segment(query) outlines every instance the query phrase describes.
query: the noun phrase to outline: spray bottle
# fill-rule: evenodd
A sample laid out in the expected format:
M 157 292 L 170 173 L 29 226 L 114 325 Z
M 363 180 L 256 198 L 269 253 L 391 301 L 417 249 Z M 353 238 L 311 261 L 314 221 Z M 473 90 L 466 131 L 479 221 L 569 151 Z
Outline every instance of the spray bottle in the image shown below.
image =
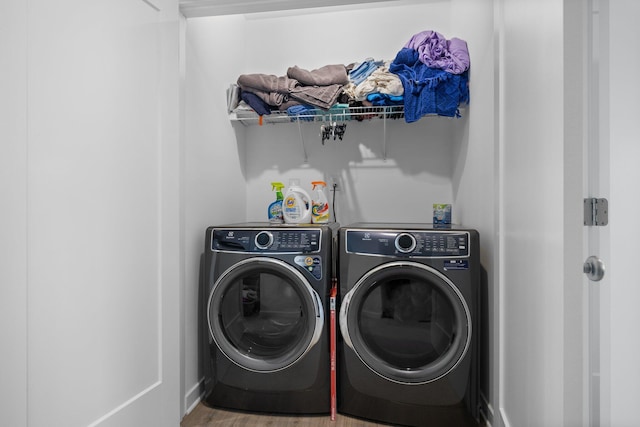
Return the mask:
M 312 214 L 311 218 L 313 223 L 325 223 L 329 222 L 330 213 L 328 200 L 325 193 L 326 183 L 325 181 L 312 181 Z
M 283 223 L 283 196 L 282 189 L 285 185 L 280 182 L 272 182 L 272 191 L 276 191 L 276 200 L 269 205 L 268 210 L 268 219 L 270 223 L 275 224 L 279 224 Z

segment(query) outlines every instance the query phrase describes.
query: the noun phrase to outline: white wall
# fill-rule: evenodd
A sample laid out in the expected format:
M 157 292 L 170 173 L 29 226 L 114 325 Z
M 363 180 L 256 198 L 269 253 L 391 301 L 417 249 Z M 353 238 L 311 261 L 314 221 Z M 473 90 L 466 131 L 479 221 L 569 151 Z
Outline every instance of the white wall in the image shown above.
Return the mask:
M 0 140 L 0 198 L 2 205 L 0 212 L 0 340 L 2 352 L 0 371 L 0 425 L 24 426 L 27 419 L 27 299 L 27 158 L 27 83 L 26 62 L 27 52 L 26 21 L 26 2 L 16 1 L 3 1 L 0 5 L 0 14 L 7 22 L 0 27 L 0 62 L 4 75 L 0 82 Z
M 311 180 L 324 179 L 328 182 L 330 176 L 339 176 L 342 184 L 342 191 L 337 191 L 335 204 L 337 220 L 344 225 L 358 221 L 397 222 L 432 222 L 433 203 L 453 203 L 451 160 L 453 147 L 451 129 L 452 119 L 433 118 L 408 125 L 404 121 L 388 123 L 387 159 L 383 160 L 383 140 L 382 123 L 348 123 L 344 141 L 327 141 L 323 147 L 320 141 L 319 133 L 320 123 L 303 125 L 304 140 L 308 145 L 309 162 L 304 164 L 297 125 L 285 126 L 252 127 L 247 130 L 247 159 L 248 209 L 247 216 L 249 220 L 266 220 L 267 206 L 274 198 L 269 182 L 281 181 L 287 186 L 290 178 L 299 178 L 303 187 L 311 193 Z M 454 221 L 459 216 L 454 207 Z M 464 121 L 459 119 L 458 124 L 463 125 Z
M 453 141 L 460 141 L 454 147 L 452 180 L 454 203 L 460 213 L 459 222 L 463 224 L 469 223 L 479 230 L 481 242 L 481 263 L 486 271 L 481 297 L 483 308 L 480 330 L 481 336 L 481 397 L 487 419 L 492 423 L 495 416 L 494 409 L 498 394 L 499 346 L 497 327 L 499 321 L 498 278 L 499 259 L 497 253 L 498 208 L 497 137 L 495 128 L 497 103 L 495 98 L 496 84 L 494 33 L 494 13 L 493 0 L 452 0 L 452 16 L 467 18 L 452 19 L 452 32 L 467 41 L 471 55 L 471 100 L 467 114 L 469 122 L 464 126 L 454 126 Z
M 189 410 L 200 397 L 200 358 L 198 354 L 198 293 L 200 256 L 203 252 L 205 231 L 207 226 L 244 221 L 246 214 L 245 164 L 244 144 L 237 141 L 234 130 L 227 121 L 226 90 L 228 84 L 236 79 L 235 62 L 242 52 L 244 44 L 244 19 L 236 17 L 229 17 L 211 25 L 199 20 L 188 20 L 184 43 L 182 63 L 184 103 L 183 132 L 184 170 L 182 191 L 184 247 L 184 284 L 183 297 L 184 305 L 182 346 L 184 350 L 181 392 L 183 413 Z
M 604 39 L 608 53 L 601 63 L 602 77 L 610 93 L 603 96 L 603 154 L 603 161 L 608 162 L 609 182 L 603 183 L 603 192 L 609 191 L 610 215 L 609 221 L 610 235 L 610 257 L 607 263 L 608 282 L 601 285 L 603 304 L 610 306 L 602 310 L 603 316 L 609 317 L 602 322 L 602 413 L 601 426 L 632 426 L 638 424 L 638 406 L 636 397 L 640 394 L 640 367 L 638 363 L 640 345 L 635 337 L 640 315 L 638 308 L 640 293 L 638 274 L 636 268 L 638 251 L 634 245 L 640 236 L 639 207 L 637 184 L 640 179 L 638 164 L 640 153 L 638 115 L 638 102 L 639 90 L 637 85 L 629 85 L 629 75 L 640 66 L 640 55 L 637 49 L 625 49 L 625 45 L 638 37 L 638 17 L 640 13 L 640 4 L 634 0 L 601 2 L 601 10 L 606 11 L 609 19 L 608 32 Z
M 565 369 L 569 361 L 579 365 L 582 359 L 564 360 L 567 352 L 575 350 L 579 357 L 582 350 L 580 346 L 572 350 L 574 338 L 582 336 L 579 322 L 577 330 L 568 328 L 565 322 L 570 310 L 581 310 L 582 299 L 566 299 L 565 291 L 572 283 L 566 277 L 565 239 L 569 234 L 565 223 L 572 215 L 580 236 L 581 216 L 567 204 L 580 206 L 581 185 L 576 192 L 564 171 L 572 151 L 564 152 L 575 141 L 570 133 L 566 133 L 565 105 L 570 106 L 573 99 L 565 81 L 565 67 L 582 68 L 582 62 L 565 62 L 565 42 L 563 0 L 547 0 L 543 1 L 502 1 L 498 3 L 502 14 L 498 28 L 501 33 L 500 64 L 500 158 L 501 206 L 500 215 L 501 281 L 500 318 L 502 351 L 500 355 L 500 423 L 513 426 L 541 426 L 576 425 L 583 413 L 566 414 L 564 409 L 573 408 L 572 398 L 582 399 L 582 389 L 578 367 L 578 384 L 568 380 L 571 373 Z M 567 71 L 567 78 L 580 79 L 580 72 L 572 75 Z M 580 28 L 582 16 L 576 14 L 573 18 Z M 576 272 L 579 284 L 580 267 L 578 263 Z M 581 154 L 579 150 L 575 155 L 580 163 Z M 576 99 L 583 89 L 578 85 Z M 578 184 L 582 175 L 578 172 Z
M 1 51 L 11 73 L 3 81 L 2 114 L 1 143 L 3 208 L 2 221 L 2 368 L 0 424 L 22 426 L 175 425 L 179 422 L 178 279 L 179 216 L 178 189 L 178 123 L 177 4 L 176 0 L 91 2 L 67 0 L 57 2 L 16 0 L 2 3 L 2 17 L 11 16 L 11 25 L 3 27 Z
M 200 375 L 197 351 L 197 269 L 205 226 L 247 220 L 266 220 L 266 208 L 274 197 L 269 182 L 297 177 L 310 190 L 310 180 L 338 175 L 344 187 L 337 194 L 337 218 L 342 225 L 357 221 L 408 222 L 431 222 L 433 203 L 453 203 L 454 220 L 481 231 L 482 259 L 490 278 L 485 298 L 491 300 L 489 310 L 493 311 L 493 244 L 495 225 L 493 12 L 492 1 L 449 0 L 445 1 L 396 1 L 366 5 L 186 19 L 186 141 L 187 161 L 186 217 L 185 346 L 184 407 L 187 411 L 198 399 Z M 348 123 L 344 141 L 320 143 L 319 123 L 303 123 L 301 127 L 308 157 L 305 164 L 298 126 L 294 124 L 251 126 L 230 122 L 226 114 L 225 89 L 243 73 L 285 74 L 289 66 L 314 69 L 327 64 L 356 62 L 367 58 L 392 59 L 413 34 L 428 29 L 439 31 L 447 37 L 459 37 L 468 41 L 471 57 L 471 104 L 460 119 L 431 117 L 412 124 L 388 119 L 385 160 L 382 121 Z M 494 316 L 487 312 L 486 338 L 489 342 L 483 374 L 483 397 L 489 405 L 493 400 L 497 381 L 491 377 L 495 371 Z M 216 186 L 216 179 L 225 183 L 224 187 Z

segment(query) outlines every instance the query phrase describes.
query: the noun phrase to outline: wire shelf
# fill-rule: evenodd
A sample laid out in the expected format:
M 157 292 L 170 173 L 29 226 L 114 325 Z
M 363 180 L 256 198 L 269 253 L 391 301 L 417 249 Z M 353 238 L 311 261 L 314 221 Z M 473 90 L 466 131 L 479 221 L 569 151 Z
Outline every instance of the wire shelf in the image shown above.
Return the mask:
M 284 111 L 272 111 L 271 114 L 260 117 L 255 111 L 239 109 L 235 110 L 230 113 L 230 120 L 240 122 L 246 125 L 269 124 L 299 122 L 321 122 L 344 121 L 361 121 L 379 119 L 404 119 L 404 106 L 367 106 L 365 107 L 356 107 L 334 108 L 329 110 L 315 109 L 306 110 L 304 113 L 291 115 Z

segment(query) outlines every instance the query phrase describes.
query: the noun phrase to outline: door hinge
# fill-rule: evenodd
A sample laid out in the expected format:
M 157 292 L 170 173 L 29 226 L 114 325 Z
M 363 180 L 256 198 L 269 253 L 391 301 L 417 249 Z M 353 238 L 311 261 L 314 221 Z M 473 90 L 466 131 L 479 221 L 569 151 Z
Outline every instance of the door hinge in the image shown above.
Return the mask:
M 605 198 L 584 198 L 584 226 L 604 226 L 608 224 L 608 200 Z

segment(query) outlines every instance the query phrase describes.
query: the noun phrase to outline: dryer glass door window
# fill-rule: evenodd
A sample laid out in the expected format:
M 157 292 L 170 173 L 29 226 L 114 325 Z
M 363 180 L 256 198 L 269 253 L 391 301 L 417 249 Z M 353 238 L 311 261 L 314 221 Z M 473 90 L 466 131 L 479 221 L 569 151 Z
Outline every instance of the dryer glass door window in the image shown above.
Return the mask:
M 455 287 L 448 279 L 429 267 L 413 263 L 393 263 L 381 268 L 373 270 L 363 277 L 348 295 L 348 312 L 345 317 L 348 339 L 355 352 L 370 369 L 390 380 L 403 383 L 425 383 L 433 381 L 445 375 L 453 369 L 464 355 L 470 342 L 471 326 L 468 307 Z
M 269 372 L 283 369 L 294 363 L 308 351 L 317 340 L 322 327 L 323 317 L 318 296 L 305 279 L 292 267 L 283 262 L 264 258 L 251 258 L 232 267 L 215 282 L 209 301 L 209 320 L 210 332 L 218 347 L 227 357 L 240 366 L 253 371 Z

